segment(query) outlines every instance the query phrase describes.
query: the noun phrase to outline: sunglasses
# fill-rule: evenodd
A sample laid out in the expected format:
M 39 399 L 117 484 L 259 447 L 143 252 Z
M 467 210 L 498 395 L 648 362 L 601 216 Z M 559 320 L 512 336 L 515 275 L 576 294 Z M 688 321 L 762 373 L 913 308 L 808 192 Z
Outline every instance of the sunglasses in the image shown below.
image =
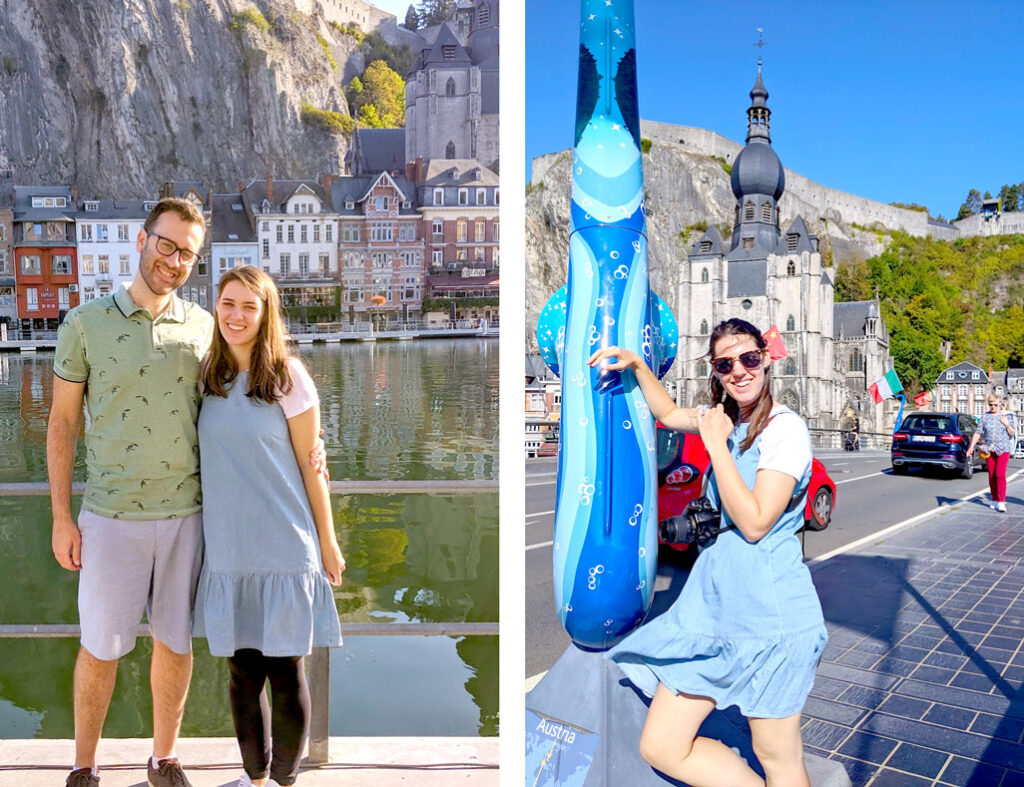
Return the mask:
M 721 375 L 725 375 L 731 372 L 733 368 L 735 360 L 739 360 L 743 367 L 751 371 L 755 371 L 761 367 L 763 360 L 763 350 L 742 353 L 738 358 L 726 357 L 718 358 L 711 361 L 712 366 L 717 373 Z

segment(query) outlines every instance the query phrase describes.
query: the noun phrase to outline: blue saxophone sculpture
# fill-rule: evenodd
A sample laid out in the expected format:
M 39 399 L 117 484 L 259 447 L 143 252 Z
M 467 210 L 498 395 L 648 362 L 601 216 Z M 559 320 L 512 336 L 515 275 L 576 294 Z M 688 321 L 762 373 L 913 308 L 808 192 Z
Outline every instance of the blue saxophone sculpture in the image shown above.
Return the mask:
M 542 357 L 562 383 L 553 559 L 555 601 L 563 627 L 578 647 L 593 650 L 606 650 L 639 625 L 649 608 L 657 566 L 657 476 L 655 423 L 632 374 L 590 368 L 585 361 L 597 350 L 614 344 L 637 352 L 660 377 L 670 368 L 678 341 L 676 324 L 667 306 L 649 290 L 642 159 L 637 93 L 633 0 L 581 0 L 580 50 L 567 285 L 554 294 L 539 316 L 537 334 Z

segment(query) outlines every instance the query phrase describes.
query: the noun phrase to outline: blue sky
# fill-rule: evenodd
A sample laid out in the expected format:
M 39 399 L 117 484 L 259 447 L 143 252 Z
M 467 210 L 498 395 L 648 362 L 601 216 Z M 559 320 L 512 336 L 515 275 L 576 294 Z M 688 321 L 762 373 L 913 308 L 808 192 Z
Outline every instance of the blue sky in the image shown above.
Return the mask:
M 1024 181 L 1024 53 L 1024 5 L 1017 0 L 859 2 L 772 0 L 718 0 L 702 3 L 673 0 L 636 0 L 640 114 L 645 119 L 708 128 L 742 144 L 746 130 L 746 109 L 757 66 L 757 27 L 764 28 L 763 75 L 768 91 L 773 145 L 785 166 L 817 182 L 879 201 L 925 204 L 933 214 L 953 218 L 970 187 L 997 192 L 1003 183 Z M 532 157 L 572 146 L 578 43 L 578 1 L 526 0 L 526 179 Z

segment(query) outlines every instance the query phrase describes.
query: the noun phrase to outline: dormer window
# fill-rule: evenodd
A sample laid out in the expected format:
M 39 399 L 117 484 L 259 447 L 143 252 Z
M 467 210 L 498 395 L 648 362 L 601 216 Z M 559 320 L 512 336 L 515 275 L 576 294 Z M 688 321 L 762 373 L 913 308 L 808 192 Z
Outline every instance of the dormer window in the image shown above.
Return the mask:
M 145 201 L 143 204 L 145 211 L 151 211 L 156 205 L 156 201 Z
M 469 204 L 468 195 L 468 189 L 464 188 L 460 188 L 458 192 L 458 204 L 463 206 Z
M 346 200 L 344 204 L 346 210 L 352 210 L 356 207 L 354 201 L 350 200 Z
M 973 380 L 977 380 L 981 377 L 980 376 L 978 371 L 972 371 L 971 375 L 971 379 Z
M 99 208 L 98 202 L 94 201 L 86 201 L 85 204 L 85 210 L 88 212 L 94 212 L 98 211 L 98 206 Z
M 406 200 L 402 202 L 402 208 L 405 209 L 410 209 L 411 207 L 411 202 L 412 201 Z

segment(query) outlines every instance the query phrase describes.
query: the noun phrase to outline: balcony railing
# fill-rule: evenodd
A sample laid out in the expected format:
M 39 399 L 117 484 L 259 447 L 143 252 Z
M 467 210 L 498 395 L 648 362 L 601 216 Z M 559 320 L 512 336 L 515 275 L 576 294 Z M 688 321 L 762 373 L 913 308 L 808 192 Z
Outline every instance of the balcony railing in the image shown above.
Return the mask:
M 309 747 L 309 762 L 315 764 L 323 764 L 329 761 L 330 648 L 314 648 L 308 663 L 308 676 L 311 701 L 311 717 Z M 330 492 L 338 494 L 469 494 L 498 491 L 498 480 L 471 481 L 330 481 Z M 499 636 L 499 622 L 477 622 L 449 621 L 418 623 L 342 623 L 341 630 L 342 636 Z M 0 638 L 67 638 L 80 636 L 80 626 L 76 624 L 14 624 L 0 626 Z M 25 482 L 21 483 L 0 483 L 0 496 L 37 496 L 50 494 L 47 482 Z M 140 624 L 136 636 L 152 636 L 148 626 Z M 72 494 L 82 494 L 85 483 L 78 482 L 72 485 Z

